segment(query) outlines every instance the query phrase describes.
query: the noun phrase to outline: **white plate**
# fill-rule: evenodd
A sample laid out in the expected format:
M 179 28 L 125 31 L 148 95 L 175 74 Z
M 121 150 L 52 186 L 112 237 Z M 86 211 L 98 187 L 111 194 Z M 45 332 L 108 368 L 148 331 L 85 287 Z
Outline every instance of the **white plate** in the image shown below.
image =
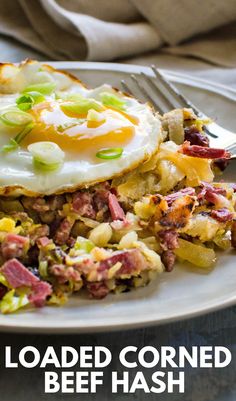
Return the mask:
M 236 281 L 235 256 L 233 252 L 220 254 L 214 270 L 207 274 L 202 271 L 177 265 L 172 273 L 164 273 L 160 278 L 146 287 L 119 295 L 111 295 L 101 301 L 88 300 L 85 296 L 80 294 L 63 307 L 59 308 L 47 307 L 39 310 L 11 315 L 0 316 L 0 330 L 28 332 L 51 332 L 58 333 L 107 331 L 154 325 L 195 316 L 225 307 L 236 303 Z M 236 91 L 221 85 L 167 71 L 166 76 L 178 85 L 182 91 L 188 95 L 196 104 L 212 117 L 217 117 L 218 121 L 227 128 L 233 130 L 235 109 Z M 142 71 L 151 72 L 147 67 L 117 64 L 99 63 L 55 62 L 51 64 L 57 68 L 65 69 L 77 75 L 84 81 L 92 86 L 107 82 L 119 87 L 120 79 L 128 79 L 128 74 Z M 227 180 L 233 181 L 236 166 L 232 163 L 226 175 Z

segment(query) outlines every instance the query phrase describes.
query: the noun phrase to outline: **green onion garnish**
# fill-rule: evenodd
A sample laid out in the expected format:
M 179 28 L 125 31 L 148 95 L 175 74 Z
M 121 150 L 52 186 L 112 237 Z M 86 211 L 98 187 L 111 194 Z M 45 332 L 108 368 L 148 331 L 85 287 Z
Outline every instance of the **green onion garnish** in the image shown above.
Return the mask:
M 21 143 L 26 136 L 30 133 L 34 126 L 34 124 L 35 123 L 31 122 L 28 124 L 15 136 L 14 140 L 19 144 Z
M 28 146 L 28 151 L 32 154 L 33 158 L 34 167 L 39 170 L 46 172 L 57 170 L 63 164 L 65 154 L 56 143 L 47 141 L 43 141 L 41 142 L 37 142 L 33 143 Z
M 18 108 L 23 111 L 26 111 L 32 108 L 33 105 L 45 101 L 45 97 L 40 93 L 35 91 L 30 91 L 32 92 L 26 92 L 28 93 L 22 95 L 18 98 L 16 99 L 16 103 Z
M 102 159 L 116 159 L 121 157 L 123 153 L 123 148 L 104 148 L 106 149 L 102 149 L 96 153 L 96 157 Z
M 7 153 L 11 152 L 17 149 L 18 149 L 19 145 L 15 140 L 16 139 L 11 138 L 8 144 L 4 145 L 2 148 L 2 152 Z
M 104 92 L 100 93 L 100 96 L 103 104 L 107 106 L 111 106 L 116 109 L 125 111 L 124 110 L 126 109 L 126 101 L 125 101 L 114 94 L 109 92 Z
M 29 114 L 23 111 L 12 109 L 13 110 L 9 110 L 4 113 L 0 115 L 0 121 L 6 125 L 12 127 L 18 127 L 23 126 L 31 122 L 32 122 L 32 116 Z
M 32 106 L 34 103 L 34 102 L 33 98 L 29 95 L 25 94 L 27 95 L 22 95 L 16 99 L 16 103 L 19 109 L 23 111 L 26 111 L 32 108 Z
M 26 93 L 31 92 L 35 92 L 35 91 L 40 93 L 41 94 L 45 95 L 49 95 L 54 91 L 56 87 L 56 83 L 52 82 L 44 82 L 46 83 L 33 84 L 26 87 L 23 92 Z
M 33 105 L 45 101 L 45 97 L 40 93 L 35 91 L 30 91 L 32 92 L 26 92 L 28 93 L 24 94 L 17 98 L 16 103 L 18 108 L 23 111 L 26 111 L 32 108 Z
M 4 145 L 1 149 L 2 152 L 7 153 L 16 150 L 19 146 L 20 143 L 32 129 L 34 125 L 34 123 L 32 122 L 28 124 L 14 137 L 16 138 L 11 138 L 8 144 Z
M 79 101 L 64 103 L 60 104 L 62 105 L 60 106 L 63 112 L 68 112 L 80 115 L 87 114 L 90 109 L 93 109 L 97 111 L 102 111 L 105 109 L 104 108 L 100 103 L 95 100 L 91 99 L 86 99 L 84 98 Z

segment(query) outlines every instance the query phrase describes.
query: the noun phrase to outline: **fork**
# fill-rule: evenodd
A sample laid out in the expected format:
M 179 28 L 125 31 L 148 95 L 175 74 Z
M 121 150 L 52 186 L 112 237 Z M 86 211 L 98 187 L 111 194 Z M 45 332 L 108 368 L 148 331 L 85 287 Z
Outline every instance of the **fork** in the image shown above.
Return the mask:
M 143 72 L 138 75 L 133 74 L 130 76 L 133 84 L 141 93 L 145 100 L 150 102 L 159 113 L 163 114 L 167 111 L 171 110 L 177 107 L 183 108 L 183 107 L 192 109 L 198 118 L 203 119 L 208 119 L 208 117 L 200 110 L 170 82 L 166 79 L 154 65 L 150 66 L 154 75 L 150 76 Z M 223 148 L 231 153 L 231 159 L 236 159 L 236 134 L 229 131 L 214 122 L 211 122 L 205 126 L 205 132 L 209 139 L 212 147 Z M 130 85 L 123 79 L 121 83 L 124 90 L 135 97 L 134 92 Z M 161 104 L 161 102 L 166 104 L 166 109 Z M 164 92 L 166 91 L 168 95 Z

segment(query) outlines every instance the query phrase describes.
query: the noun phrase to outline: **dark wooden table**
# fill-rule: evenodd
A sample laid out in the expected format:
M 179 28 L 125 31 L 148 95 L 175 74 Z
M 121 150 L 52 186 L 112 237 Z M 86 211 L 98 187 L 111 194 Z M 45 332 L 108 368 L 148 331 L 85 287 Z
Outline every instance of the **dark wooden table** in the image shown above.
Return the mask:
M 162 401 L 236 401 L 236 306 L 217 312 L 193 319 L 157 327 L 128 331 L 99 334 L 79 335 L 40 335 L 14 334 L 4 333 L 0 334 L 0 400 L 2 401 L 77 400 L 89 401 L 95 399 L 103 401 L 117 400 Z M 178 346 L 182 345 L 187 347 L 205 345 L 213 346 L 220 345 L 228 347 L 232 353 L 233 358 L 231 363 L 226 369 L 198 369 L 186 368 L 186 389 L 185 394 L 145 394 L 141 391 L 134 394 L 111 394 L 111 387 L 109 376 L 109 370 L 121 370 L 121 366 L 117 361 L 119 350 L 128 345 L 135 345 L 139 348 L 149 345 L 159 348 L 164 345 Z M 14 352 L 27 345 L 33 345 L 43 352 L 48 345 L 53 345 L 57 351 L 63 345 L 69 345 L 77 348 L 82 345 L 103 345 L 109 348 L 113 354 L 113 362 L 109 369 L 105 371 L 105 386 L 95 395 L 44 394 L 44 378 L 43 368 L 27 369 L 23 368 L 15 369 L 5 369 L 2 365 L 4 346 L 11 345 Z M 0 38 L 0 55 L 1 61 L 19 61 L 27 57 L 43 60 L 45 57 L 7 38 Z M 150 378 L 151 372 L 145 369 L 146 378 Z M 205 71 L 208 75 L 211 67 L 207 66 Z

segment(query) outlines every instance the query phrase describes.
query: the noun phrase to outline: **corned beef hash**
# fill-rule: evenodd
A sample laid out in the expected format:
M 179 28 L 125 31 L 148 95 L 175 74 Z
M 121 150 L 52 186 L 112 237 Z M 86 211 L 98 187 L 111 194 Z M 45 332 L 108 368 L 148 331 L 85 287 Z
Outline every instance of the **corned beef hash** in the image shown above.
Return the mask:
M 203 127 L 209 122 L 198 119 L 191 109 L 177 109 L 160 116 L 151 107 L 105 84 L 94 89 L 88 89 L 75 77 L 44 64 L 29 60 L 19 65 L 0 64 L 0 289 L 0 309 L 2 313 L 10 313 L 26 307 L 49 305 L 62 305 L 70 295 L 85 289 L 91 297 L 101 299 L 110 292 L 121 293 L 147 284 L 163 272 L 172 272 L 176 260 L 187 261 L 204 269 L 211 267 L 216 259 L 215 248 L 226 250 L 236 246 L 236 226 L 235 217 L 236 185 L 214 182 L 214 173 L 224 169 L 230 157 L 229 153 L 222 149 L 211 148 Z

